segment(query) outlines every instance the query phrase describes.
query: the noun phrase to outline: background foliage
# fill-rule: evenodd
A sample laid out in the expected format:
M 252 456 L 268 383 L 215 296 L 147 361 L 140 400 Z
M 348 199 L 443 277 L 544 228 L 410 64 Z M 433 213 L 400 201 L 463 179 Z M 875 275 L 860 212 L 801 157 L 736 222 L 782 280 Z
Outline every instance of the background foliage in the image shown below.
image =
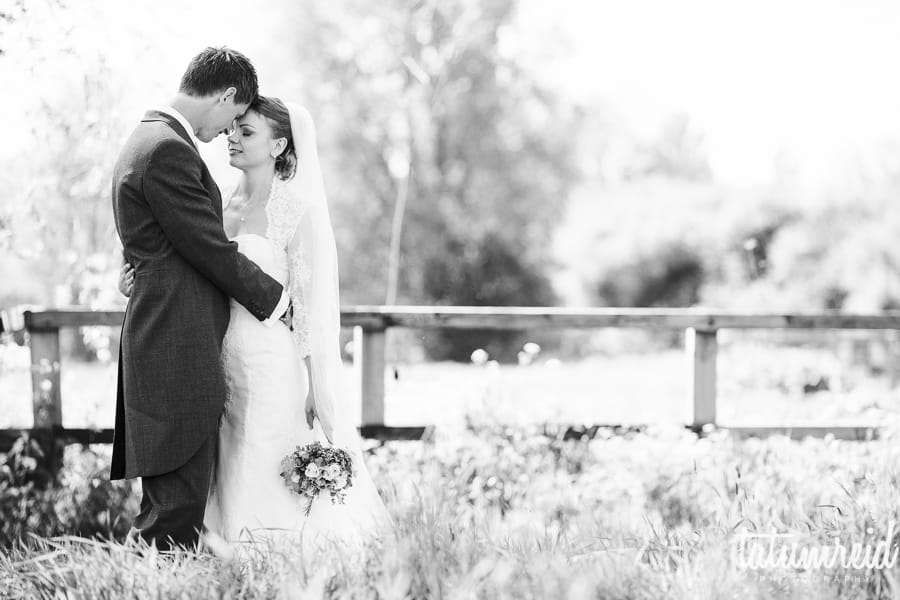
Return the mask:
M 248 29 L 257 28 L 278 42 L 246 49 L 259 63 L 263 91 L 307 102 L 316 118 L 341 258 L 343 302 L 350 304 L 408 303 L 412 304 L 670 306 L 710 305 L 747 308 L 876 310 L 898 306 L 898 208 L 890 201 L 900 184 L 900 144 L 888 138 L 846 155 L 835 170 L 811 181 L 788 152 L 778 157 L 770 181 L 739 187 L 717 176 L 703 129 L 688 113 L 675 111 L 656 131 L 631 127 L 612 104 L 597 98 L 573 98 L 535 68 L 533 47 L 548 62 L 567 60 L 552 38 L 530 45 L 521 16 L 527 0 L 390 1 L 375 7 L 357 0 L 281 2 L 247 16 Z M 186 40 L 160 47 L 158 34 L 139 24 L 156 20 L 153 3 L 136 3 L 129 12 L 111 5 L 82 6 L 58 0 L 15 2 L 0 10 L 0 74 L 22 93 L 4 100 L 14 142 L 3 149 L 4 168 L 0 173 L 0 281 L 0 307 L 19 303 L 101 305 L 122 304 L 112 285 L 119 258 L 109 204 L 109 176 L 119 147 L 144 108 L 166 101 L 188 56 L 204 42 Z M 522 336 L 471 332 L 430 334 L 417 341 L 432 359 L 466 359 L 475 347 L 486 347 L 495 358 L 512 359 L 521 346 Z M 234 176 L 215 143 L 203 151 L 225 186 Z M 224 8 L 207 15 L 223 24 L 233 20 Z M 97 22 L 110 22 L 104 36 L 95 35 Z M 207 10 L 198 6 L 184 15 L 191 20 Z

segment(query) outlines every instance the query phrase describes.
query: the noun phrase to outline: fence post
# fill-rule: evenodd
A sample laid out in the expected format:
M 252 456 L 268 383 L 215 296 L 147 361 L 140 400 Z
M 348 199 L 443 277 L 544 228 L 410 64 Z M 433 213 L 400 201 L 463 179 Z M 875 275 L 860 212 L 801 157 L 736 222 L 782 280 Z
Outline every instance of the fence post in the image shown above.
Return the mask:
M 685 334 L 685 340 L 687 357 L 690 365 L 689 379 L 689 399 L 691 403 L 691 425 L 698 429 L 707 424 L 716 425 L 716 389 L 717 367 L 717 330 L 697 330 L 693 328 L 687 328 Z
M 384 406 L 386 335 L 386 329 L 382 327 L 378 328 L 356 327 L 354 333 L 356 345 L 354 352 L 354 361 L 359 360 L 359 369 L 361 373 L 361 425 L 384 425 Z
M 47 466 L 55 473 L 61 465 L 64 446 L 63 441 L 55 438 L 56 431 L 62 427 L 62 415 L 60 381 L 60 350 L 59 327 L 53 327 L 36 329 L 32 326 L 31 311 L 25 311 L 25 326 L 28 332 L 31 360 L 31 373 L 33 397 L 33 426 L 35 437 L 41 446 Z

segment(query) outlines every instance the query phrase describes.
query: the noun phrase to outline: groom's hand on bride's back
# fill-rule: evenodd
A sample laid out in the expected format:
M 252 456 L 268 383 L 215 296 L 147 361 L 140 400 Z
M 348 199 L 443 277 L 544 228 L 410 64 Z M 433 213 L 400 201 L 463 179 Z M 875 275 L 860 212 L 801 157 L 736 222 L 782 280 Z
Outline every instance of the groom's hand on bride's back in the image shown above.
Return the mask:
M 126 297 L 130 297 L 134 284 L 134 268 L 129 262 L 124 262 L 120 270 L 117 286 L 121 294 Z

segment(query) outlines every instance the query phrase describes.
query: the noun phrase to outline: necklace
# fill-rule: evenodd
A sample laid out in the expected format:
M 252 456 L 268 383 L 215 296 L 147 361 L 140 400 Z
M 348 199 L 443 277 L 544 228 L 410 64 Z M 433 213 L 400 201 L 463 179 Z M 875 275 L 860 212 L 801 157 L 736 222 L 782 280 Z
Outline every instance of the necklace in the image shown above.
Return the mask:
M 241 223 L 246 223 L 246 216 L 248 212 L 252 209 L 261 204 L 267 203 L 268 199 L 268 194 L 267 194 L 264 201 L 259 201 L 252 203 L 248 200 L 245 201 L 239 204 L 237 208 L 240 215 L 239 219 Z

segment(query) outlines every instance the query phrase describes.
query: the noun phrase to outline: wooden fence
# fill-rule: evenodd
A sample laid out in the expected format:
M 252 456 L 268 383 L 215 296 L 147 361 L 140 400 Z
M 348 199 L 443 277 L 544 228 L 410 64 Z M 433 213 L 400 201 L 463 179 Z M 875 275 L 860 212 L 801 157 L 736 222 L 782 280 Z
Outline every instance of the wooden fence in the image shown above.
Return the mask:
M 379 439 L 421 439 L 427 427 L 389 427 L 384 424 L 384 389 L 386 361 L 386 333 L 390 328 L 519 330 L 609 328 L 630 328 L 685 331 L 685 345 L 688 361 L 689 401 L 692 418 L 688 426 L 699 433 L 716 425 L 717 331 L 724 329 L 881 330 L 900 330 L 900 311 L 865 316 L 834 313 L 800 314 L 755 314 L 689 309 L 564 308 L 487 307 L 358 306 L 342 308 L 342 326 L 356 328 L 354 358 L 361 372 L 362 436 Z M 61 366 L 59 331 L 66 327 L 103 326 L 120 327 L 124 317 L 123 311 L 93 311 L 81 309 L 58 309 L 17 313 L 5 310 L 0 322 L 5 330 L 25 328 L 30 343 L 34 423 L 32 433 L 57 454 L 64 443 L 112 443 L 112 430 L 67 429 L 62 427 Z M 775 432 L 787 433 L 794 437 L 830 434 L 842 439 L 872 439 L 878 432 L 870 427 L 780 427 L 734 428 L 740 435 L 765 435 Z M 6 447 L 22 430 L 0 430 L 0 450 Z

